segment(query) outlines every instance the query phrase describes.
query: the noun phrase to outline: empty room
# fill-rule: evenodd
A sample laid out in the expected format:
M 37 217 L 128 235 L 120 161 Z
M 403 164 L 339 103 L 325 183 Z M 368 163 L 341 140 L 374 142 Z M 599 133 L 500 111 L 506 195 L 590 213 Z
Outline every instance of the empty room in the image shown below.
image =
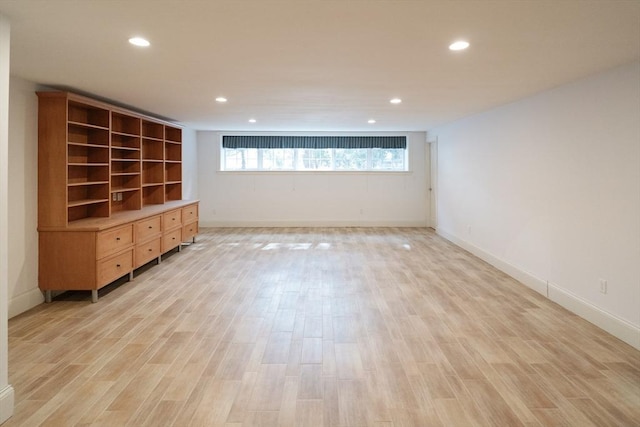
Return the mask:
M 631 0 L 0 0 L 0 423 L 2 427 L 69 426 L 356 427 L 505 426 L 640 426 L 640 1 Z

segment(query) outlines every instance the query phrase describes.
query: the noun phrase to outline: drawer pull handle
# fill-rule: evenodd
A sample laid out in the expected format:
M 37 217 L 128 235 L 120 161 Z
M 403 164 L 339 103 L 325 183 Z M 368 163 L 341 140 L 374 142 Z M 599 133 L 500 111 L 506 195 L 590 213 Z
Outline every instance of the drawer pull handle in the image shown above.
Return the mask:
M 152 229 L 153 227 L 152 226 L 148 226 L 148 229 Z
M 120 237 L 116 237 L 116 240 L 119 241 L 120 241 Z
M 150 248 L 149 247 L 148 252 L 152 252 L 152 249 Z
M 120 264 L 116 264 L 116 267 L 119 268 L 122 266 Z

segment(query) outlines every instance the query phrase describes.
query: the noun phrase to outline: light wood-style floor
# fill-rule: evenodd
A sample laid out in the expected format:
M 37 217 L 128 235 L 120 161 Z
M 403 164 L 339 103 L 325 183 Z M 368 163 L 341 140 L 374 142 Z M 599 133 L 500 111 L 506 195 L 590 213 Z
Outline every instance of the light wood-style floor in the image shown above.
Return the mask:
M 90 294 L 73 294 L 9 320 L 9 378 L 16 391 L 16 412 L 6 426 L 252 426 L 636 426 L 640 425 L 640 353 L 427 230 L 386 228 L 254 229 L 204 229 L 197 243 L 167 257 L 163 263 L 140 273 L 134 281 L 101 293 L 98 304 L 90 304 Z

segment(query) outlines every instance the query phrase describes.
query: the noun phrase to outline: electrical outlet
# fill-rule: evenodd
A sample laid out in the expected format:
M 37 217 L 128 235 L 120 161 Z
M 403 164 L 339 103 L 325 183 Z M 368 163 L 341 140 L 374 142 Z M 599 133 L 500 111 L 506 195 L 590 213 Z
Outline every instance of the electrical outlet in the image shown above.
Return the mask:
M 118 201 L 122 201 L 123 199 L 123 194 L 121 193 L 117 193 L 117 199 Z
M 117 201 L 117 193 L 112 193 L 112 201 Z
M 600 279 L 600 292 L 603 294 L 607 294 L 607 280 L 603 279 Z

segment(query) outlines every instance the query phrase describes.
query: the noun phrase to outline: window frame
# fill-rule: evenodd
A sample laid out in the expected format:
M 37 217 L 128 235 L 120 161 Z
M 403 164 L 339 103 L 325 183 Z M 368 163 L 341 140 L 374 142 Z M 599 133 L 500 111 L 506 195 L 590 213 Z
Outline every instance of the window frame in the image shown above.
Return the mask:
M 350 134 L 335 133 L 327 134 L 310 133 L 308 134 L 292 134 L 283 132 L 263 133 L 251 133 L 219 132 L 218 151 L 219 158 L 218 165 L 218 172 L 227 173 L 256 173 L 260 174 L 267 173 L 297 173 L 348 174 L 402 174 L 411 172 L 410 153 L 410 137 L 408 133 Z M 307 150 L 304 148 L 291 148 L 282 150 L 293 150 L 293 168 L 285 169 L 268 169 L 263 167 L 264 151 L 269 149 L 250 148 L 246 150 L 257 150 L 257 168 L 233 169 L 226 169 L 226 156 L 225 152 L 226 148 L 223 147 L 223 137 L 232 135 L 244 135 L 259 136 L 266 135 L 271 136 L 290 135 L 320 136 L 401 136 L 406 138 L 406 148 L 404 149 L 404 157 L 403 161 L 404 169 L 372 169 L 373 151 L 377 148 L 362 148 L 358 150 L 367 150 L 367 169 L 335 169 L 335 150 L 340 148 L 327 148 L 332 151 L 331 160 L 331 169 L 296 169 L 295 166 L 298 162 L 299 157 L 301 150 Z

